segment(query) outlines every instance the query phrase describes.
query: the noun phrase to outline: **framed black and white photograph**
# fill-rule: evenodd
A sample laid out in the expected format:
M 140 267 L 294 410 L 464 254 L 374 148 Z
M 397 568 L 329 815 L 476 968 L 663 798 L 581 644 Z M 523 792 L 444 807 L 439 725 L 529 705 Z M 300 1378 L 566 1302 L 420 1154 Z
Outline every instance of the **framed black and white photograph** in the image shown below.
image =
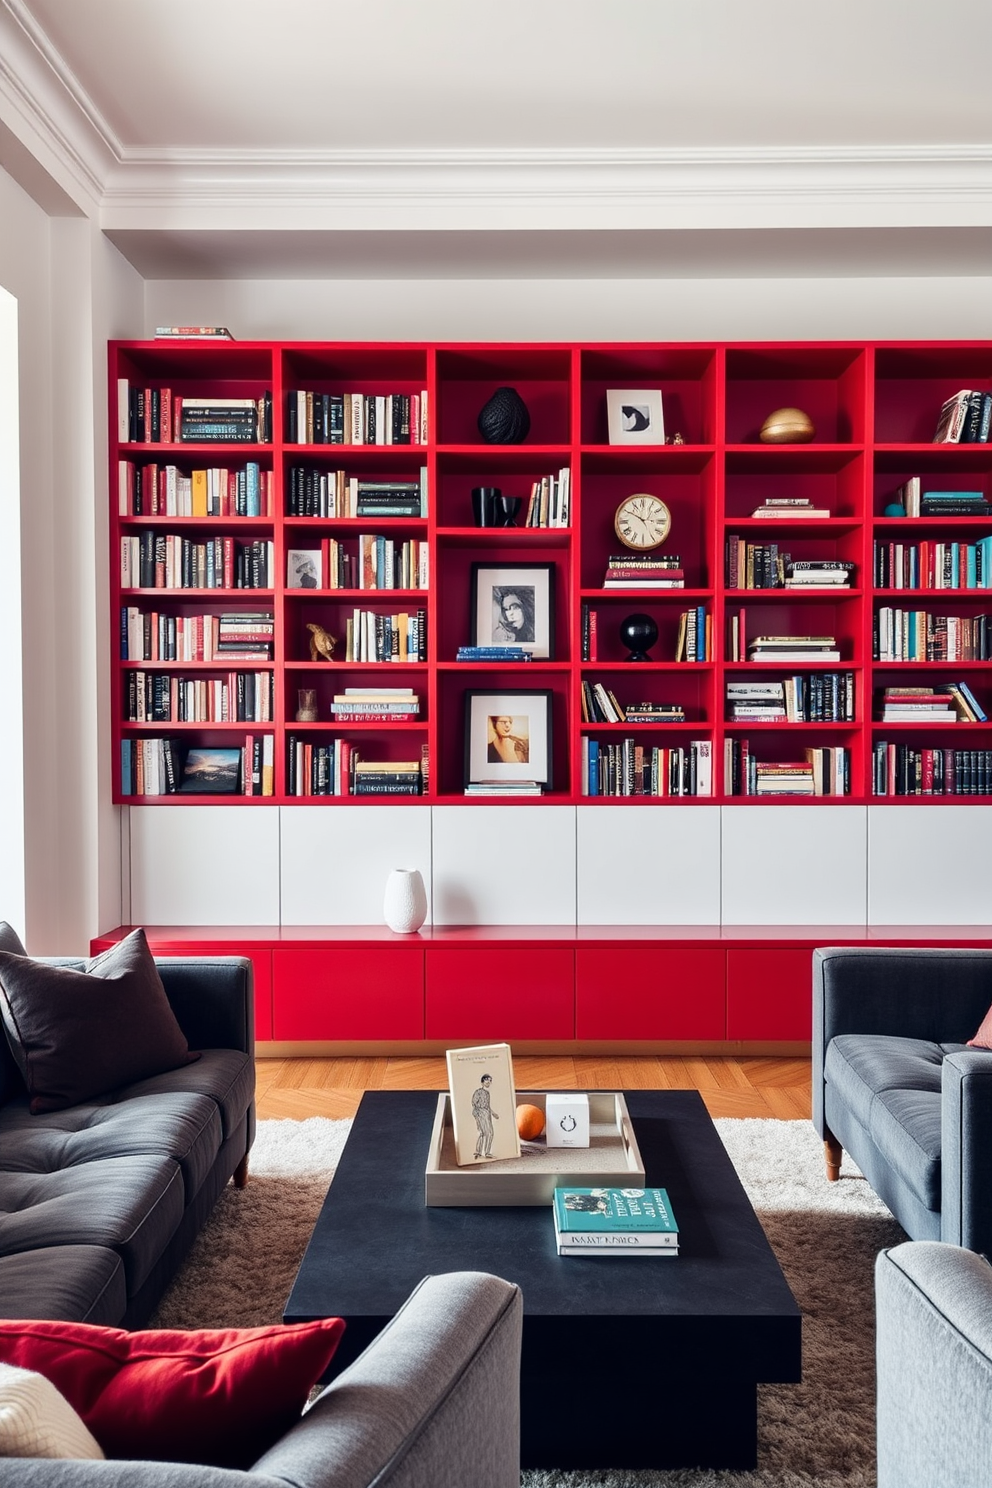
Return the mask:
M 660 389 L 636 390 L 627 389 L 617 390 L 607 390 L 608 433 L 610 445 L 635 444 L 663 445 L 665 441 L 662 400 Z
M 473 563 L 472 568 L 471 618 L 471 645 L 490 647 L 520 647 L 535 659 L 551 659 L 554 655 L 554 605 L 555 565 L 531 563 L 508 565 Z
M 552 784 L 552 692 L 548 689 L 524 689 L 510 692 L 473 690 L 466 693 L 465 736 L 465 786 L 489 782 L 500 784 L 534 783 L 548 790 Z
M 241 749 L 228 747 L 204 748 L 189 748 L 185 761 L 182 779 L 179 789 L 182 793 L 231 794 L 239 792 L 241 785 Z
M 322 554 L 320 549 L 312 550 L 298 550 L 288 549 L 287 554 L 287 589 L 311 588 L 316 589 L 322 588 Z

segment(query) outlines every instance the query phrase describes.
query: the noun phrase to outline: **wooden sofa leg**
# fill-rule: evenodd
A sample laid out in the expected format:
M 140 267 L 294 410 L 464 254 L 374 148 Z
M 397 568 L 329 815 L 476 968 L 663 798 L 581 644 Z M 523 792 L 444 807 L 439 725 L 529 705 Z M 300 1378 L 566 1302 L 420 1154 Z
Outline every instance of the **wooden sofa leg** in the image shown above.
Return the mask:
M 838 1141 L 829 1133 L 824 1141 L 827 1181 L 834 1182 L 839 1180 L 843 1149 Z
M 241 1189 L 245 1188 L 248 1178 L 249 1158 L 247 1152 L 237 1166 L 233 1174 L 233 1180 L 236 1188 Z

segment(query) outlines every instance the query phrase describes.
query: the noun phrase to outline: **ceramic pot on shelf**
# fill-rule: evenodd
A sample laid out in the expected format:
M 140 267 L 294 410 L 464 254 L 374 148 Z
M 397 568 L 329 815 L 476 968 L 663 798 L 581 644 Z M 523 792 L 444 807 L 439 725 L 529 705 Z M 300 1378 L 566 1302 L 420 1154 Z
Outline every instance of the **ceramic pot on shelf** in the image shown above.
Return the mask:
M 385 924 L 396 933 L 405 934 L 414 933 L 420 929 L 427 917 L 427 899 L 422 874 L 416 869 L 394 869 L 389 875 L 386 885 L 383 910 Z

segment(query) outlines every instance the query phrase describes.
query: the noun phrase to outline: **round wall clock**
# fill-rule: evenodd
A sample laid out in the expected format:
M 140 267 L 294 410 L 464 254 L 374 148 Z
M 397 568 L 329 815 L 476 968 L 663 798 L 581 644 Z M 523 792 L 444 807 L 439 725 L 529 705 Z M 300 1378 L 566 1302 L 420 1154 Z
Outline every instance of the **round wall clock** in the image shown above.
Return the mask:
M 614 527 L 617 537 L 626 546 L 635 550 L 650 550 L 660 545 L 668 535 L 671 527 L 671 515 L 668 507 L 660 498 L 648 493 L 635 493 L 623 500 L 616 510 Z

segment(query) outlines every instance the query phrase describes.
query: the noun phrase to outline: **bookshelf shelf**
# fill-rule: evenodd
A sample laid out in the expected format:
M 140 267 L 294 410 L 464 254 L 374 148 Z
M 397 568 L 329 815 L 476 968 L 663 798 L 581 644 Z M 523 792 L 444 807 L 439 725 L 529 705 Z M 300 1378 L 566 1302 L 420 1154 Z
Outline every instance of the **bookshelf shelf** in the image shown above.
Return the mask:
M 115 637 L 112 675 L 115 800 L 157 802 L 464 803 L 466 694 L 546 691 L 551 701 L 552 803 L 684 804 L 704 797 L 586 795 L 588 746 L 706 750 L 707 801 L 772 806 L 802 800 L 940 803 L 956 794 L 924 795 L 938 749 L 945 775 L 962 756 L 955 793 L 988 800 L 992 763 L 980 765 L 992 723 L 882 722 L 873 715 L 884 687 L 937 687 L 966 679 L 981 709 L 992 714 L 988 661 L 873 660 L 880 609 L 928 613 L 976 628 L 992 618 L 992 573 L 970 584 L 880 586 L 887 553 L 911 549 L 913 565 L 968 561 L 969 580 L 992 514 L 885 516 L 885 509 L 915 477 L 924 492 L 968 491 L 992 502 L 992 443 L 933 444 L 940 407 L 963 387 L 992 388 L 992 343 L 485 344 L 113 341 L 109 349 L 111 600 Z M 472 576 L 478 564 L 499 570 L 537 563 L 553 572 L 550 656 L 525 663 L 456 661 L 458 647 L 472 642 Z M 257 723 L 128 722 L 128 689 L 137 670 L 209 686 L 237 674 L 272 672 L 271 721 Z M 266 748 L 265 795 L 125 792 L 124 757 L 174 738 L 179 769 L 186 749 Z M 300 795 L 289 787 L 292 740 L 332 749 L 361 740 L 363 760 L 377 738 L 384 764 L 429 759 L 429 790 L 416 796 Z M 671 533 L 653 556 L 678 557 L 686 587 L 602 587 L 608 558 L 624 551 L 613 527 L 618 504 L 640 490 L 659 496 L 671 511 Z M 728 719 L 726 684 L 798 682 L 815 689 L 840 672 L 854 676 L 855 722 Z M 740 795 L 728 782 L 752 735 L 760 760 L 794 765 L 804 750 L 845 750 L 844 795 Z M 379 551 L 425 552 L 427 588 L 331 587 L 328 572 L 352 581 L 362 538 L 380 538 Z M 661 389 L 667 443 L 610 443 L 606 394 L 615 389 Z M 403 632 L 423 659 L 345 661 L 345 633 L 357 610 L 370 614 L 364 625 Z M 477 426 L 480 409 L 502 387 L 514 387 L 527 405 L 531 430 L 520 444 L 487 444 Z M 583 685 L 602 684 L 625 710 L 643 702 L 679 705 L 685 721 L 616 723 L 583 718 Z M 330 704 L 345 688 L 374 694 L 388 688 L 414 692 L 415 717 L 337 720 Z M 832 636 L 842 660 L 734 660 L 765 635 Z M 169 537 L 195 582 L 206 549 L 225 586 L 140 584 Z M 758 435 L 769 412 L 787 405 L 805 410 L 816 428 L 809 444 L 764 444 Z M 475 527 L 471 491 L 482 485 L 522 499 L 516 526 Z M 260 625 L 256 655 L 196 650 L 195 627 L 226 625 L 227 638 Z M 628 662 L 619 624 L 631 614 L 648 614 L 660 631 L 647 662 Z M 847 585 L 782 586 L 781 574 L 819 562 L 850 569 Z M 709 661 L 674 661 L 683 614 L 706 626 Z M 534 488 L 566 481 L 568 506 L 533 509 L 548 525 L 523 525 Z M 728 570 L 731 551 L 760 558 L 766 587 L 737 587 Z M 322 555 L 319 585 L 289 588 L 291 553 Z M 390 513 L 396 498 L 369 495 L 390 487 L 427 489 L 426 505 Z M 307 516 L 323 478 L 324 510 L 353 510 L 364 483 L 366 515 Z M 332 661 L 310 659 L 311 626 L 337 638 Z M 157 659 L 180 626 L 191 660 Z M 295 722 L 303 688 L 316 693 L 317 721 Z M 200 437 L 198 402 L 219 425 L 218 442 Z M 879 776 L 882 751 L 900 772 L 897 788 Z M 123 540 L 146 566 L 124 572 Z M 357 442 L 336 442 L 335 431 L 346 415 Z M 802 503 L 829 516 L 800 517 L 784 503 Z

